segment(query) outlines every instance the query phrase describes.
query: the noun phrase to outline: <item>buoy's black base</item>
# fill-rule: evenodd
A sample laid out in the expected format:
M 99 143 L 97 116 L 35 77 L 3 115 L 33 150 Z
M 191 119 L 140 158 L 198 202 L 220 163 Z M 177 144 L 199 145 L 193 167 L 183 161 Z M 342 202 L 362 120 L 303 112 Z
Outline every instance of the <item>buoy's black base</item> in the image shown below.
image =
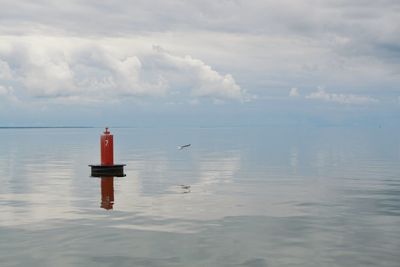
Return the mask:
M 89 165 L 91 168 L 91 176 L 94 177 L 112 176 L 115 177 L 122 177 L 126 176 L 124 173 L 124 168 L 125 164 L 117 164 L 113 165 Z

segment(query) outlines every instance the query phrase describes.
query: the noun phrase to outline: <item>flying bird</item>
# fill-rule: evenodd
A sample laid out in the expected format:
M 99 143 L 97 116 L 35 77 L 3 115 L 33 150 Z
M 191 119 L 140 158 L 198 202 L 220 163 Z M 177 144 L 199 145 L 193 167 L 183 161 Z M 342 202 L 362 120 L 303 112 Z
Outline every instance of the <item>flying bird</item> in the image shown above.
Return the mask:
M 191 144 L 185 144 L 187 145 L 178 146 L 177 149 L 182 150 L 183 149 L 191 146 Z

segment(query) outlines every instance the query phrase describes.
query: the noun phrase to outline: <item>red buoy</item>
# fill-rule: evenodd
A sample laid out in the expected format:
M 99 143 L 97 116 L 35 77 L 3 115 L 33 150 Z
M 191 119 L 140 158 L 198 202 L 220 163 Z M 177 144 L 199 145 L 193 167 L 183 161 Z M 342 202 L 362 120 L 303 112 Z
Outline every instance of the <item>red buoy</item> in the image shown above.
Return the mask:
M 105 176 L 110 177 L 123 177 L 125 176 L 124 172 L 124 168 L 125 164 L 114 164 L 113 135 L 109 131 L 107 127 L 101 136 L 100 140 L 101 156 L 100 155 L 101 161 L 101 165 L 89 165 L 91 168 L 91 177 L 101 177 Z
M 113 136 L 109 131 L 107 127 L 106 126 L 105 131 L 101 136 L 100 140 L 101 150 L 101 165 L 112 165 L 114 164 L 113 153 Z

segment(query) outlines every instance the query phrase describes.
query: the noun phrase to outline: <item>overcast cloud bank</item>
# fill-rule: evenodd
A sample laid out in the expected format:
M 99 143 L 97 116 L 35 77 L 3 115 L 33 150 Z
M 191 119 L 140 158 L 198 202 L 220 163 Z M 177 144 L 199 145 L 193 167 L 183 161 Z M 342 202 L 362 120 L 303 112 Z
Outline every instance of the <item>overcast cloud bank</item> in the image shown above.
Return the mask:
M 293 102 L 311 105 L 317 100 L 336 104 L 339 110 L 342 104 L 368 107 L 373 106 L 397 110 L 400 78 L 400 2 L 395 0 L 370 1 L 346 0 L 310 0 L 200 1 L 93 1 L 72 1 L 28 0 L 14 1 L 0 0 L 0 109 L 8 104 L 23 107 L 33 106 L 38 102 L 44 109 L 55 110 L 49 105 L 61 103 L 66 105 L 97 106 L 110 102 L 129 101 L 133 103 L 153 103 L 156 107 L 161 103 L 182 103 L 203 107 L 206 112 L 212 103 L 227 103 L 236 107 L 251 105 L 258 106 L 252 112 L 256 113 L 265 108 L 275 105 L 276 99 L 287 101 L 278 104 L 282 110 L 288 109 Z M 335 89 L 331 92 L 323 90 L 313 91 L 319 85 Z

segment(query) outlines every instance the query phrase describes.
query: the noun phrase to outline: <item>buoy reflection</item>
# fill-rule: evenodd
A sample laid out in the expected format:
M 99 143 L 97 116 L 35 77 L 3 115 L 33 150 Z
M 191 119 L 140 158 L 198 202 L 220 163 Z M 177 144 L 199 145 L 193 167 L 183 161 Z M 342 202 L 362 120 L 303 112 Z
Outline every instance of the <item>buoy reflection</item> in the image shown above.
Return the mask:
M 100 207 L 104 209 L 109 210 L 113 209 L 114 201 L 114 189 L 113 185 L 114 181 L 114 177 L 110 176 L 109 177 L 105 176 L 107 177 L 101 177 L 101 205 Z

